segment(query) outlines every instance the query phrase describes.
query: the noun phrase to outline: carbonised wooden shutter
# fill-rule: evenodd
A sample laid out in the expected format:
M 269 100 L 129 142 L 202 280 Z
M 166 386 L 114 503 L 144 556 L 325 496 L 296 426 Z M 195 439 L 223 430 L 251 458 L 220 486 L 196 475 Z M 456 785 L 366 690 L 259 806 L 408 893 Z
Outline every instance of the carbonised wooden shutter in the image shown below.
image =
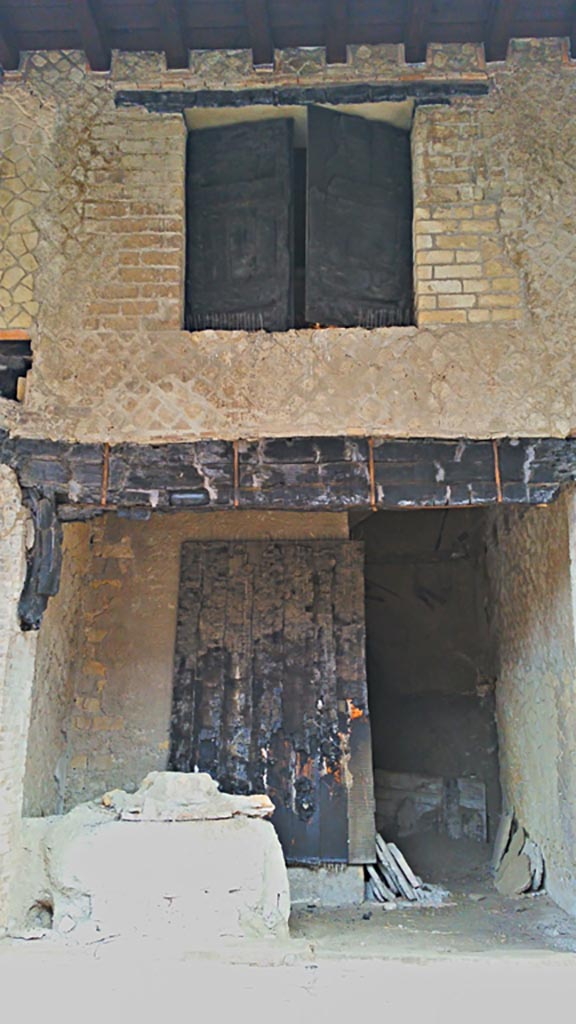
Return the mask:
M 286 330 L 292 324 L 293 208 L 293 165 L 292 120 L 273 120 L 192 131 L 188 137 L 187 171 L 187 329 L 248 329 Z
M 275 805 L 274 821 L 288 862 L 364 862 L 373 861 L 375 834 L 370 732 L 365 669 L 363 578 L 363 548 L 356 542 L 191 542 L 182 545 L 182 552 L 173 695 L 170 768 L 179 771 L 207 770 L 227 792 L 268 792 Z
M 308 211 L 306 294 L 306 318 L 311 323 L 348 326 L 361 325 L 371 327 L 412 323 L 412 255 L 411 234 L 412 212 L 410 146 L 408 134 L 387 124 L 312 106 L 308 113 Z

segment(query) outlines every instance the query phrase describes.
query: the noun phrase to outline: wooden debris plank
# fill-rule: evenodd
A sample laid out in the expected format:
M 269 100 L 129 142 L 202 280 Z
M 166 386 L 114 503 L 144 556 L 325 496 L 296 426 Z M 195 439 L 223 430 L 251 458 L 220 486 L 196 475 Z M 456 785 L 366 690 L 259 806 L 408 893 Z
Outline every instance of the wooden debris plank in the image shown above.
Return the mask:
M 369 864 L 367 867 L 368 874 L 372 885 L 373 891 L 378 902 L 384 902 L 388 899 L 386 887 L 379 876 L 374 866 Z
M 415 889 L 419 888 L 422 884 L 422 880 L 417 876 L 413 872 L 399 848 L 393 843 L 386 844 L 390 852 L 401 870 L 412 887 Z
M 411 901 L 415 900 L 415 893 L 412 887 L 408 882 L 389 851 L 387 845 L 379 835 L 377 838 L 377 854 L 386 878 L 390 884 L 394 886 L 399 895 Z
M 366 898 L 369 900 L 380 902 L 382 901 L 380 895 L 373 882 L 372 879 L 368 879 L 366 886 Z
M 514 814 L 512 810 L 508 809 L 502 812 L 499 823 L 495 839 L 491 862 L 491 867 L 493 871 L 497 870 L 510 842 L 511 834 L 514 821 Z
M 389 901 L 397 899 L 397 894 L 387 883 L 386 879 L 382 877 L 378 870 L 378 867 L 373 865 L 367 865 L 369 874 L 375 873 L 378 881 L 378 888 L 385 900 Z

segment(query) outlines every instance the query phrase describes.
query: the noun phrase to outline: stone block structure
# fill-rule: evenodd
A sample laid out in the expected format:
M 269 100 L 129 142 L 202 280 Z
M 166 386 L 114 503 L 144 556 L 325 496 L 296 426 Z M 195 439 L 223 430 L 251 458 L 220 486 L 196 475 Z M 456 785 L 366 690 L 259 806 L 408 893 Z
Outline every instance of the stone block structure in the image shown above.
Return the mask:
M 249 49 L 191 51 L 188 68 L 168 68 L 163 53 L 114 50 L 110 71 L 91 71 L 81 50 L 30 50 L 0 81 L 0 363 L 3 342 L 31 340 L 33 362 L 18 401 L 0 397 L 0 930 L 8 926 L 21 818 L 55 815 L 114 786 L 130 787 L 149 771 L 167 768 L 180 545 L 184 542 L 347 540 L 368 514 L 399 515 L 405 507 L 491 506 L 483 515 L 484 556 L 474 614 L 485 601 L 493 645 L 503 795 L 546 855 L 548 889 L 563 906 L 576 911 L 576 876 L 571 858 L 576 821 L 573 774 L 576 650 L 573 481 L 576 475 L 575 237 L 576 67 L 565 38 L 511 40 L 507 59 L 487 63 L 482 44 L 430 44 L 425 63 L 406 64 L 403 44 L 351 44 L 344 63 L 328 63 L 323 47 L 276 49 L 273 65 L 255 69 Z M 190 125 L 203 124 L 301 110 L 312 103 L 400 121 L 412 140 L 414 323 L 390 327 L 308 325 L 279 332 L 186 328 L 186 144 Z M 339 697 L 347 741 L 354 735 L 355 710 Z M 355 764 L 358 778 L 370 775 L 369 745 Z

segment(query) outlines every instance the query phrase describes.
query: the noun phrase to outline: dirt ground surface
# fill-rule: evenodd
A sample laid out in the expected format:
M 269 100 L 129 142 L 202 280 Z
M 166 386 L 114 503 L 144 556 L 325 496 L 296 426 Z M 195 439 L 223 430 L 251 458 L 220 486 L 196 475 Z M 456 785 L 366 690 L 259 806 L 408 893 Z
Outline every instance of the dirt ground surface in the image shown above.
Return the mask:
M 184 949 L 150 940 L 135 943 L 110 935 L 83 947 L 51 935 L 34 940 L 14 939 L 0 941 L 0 1020 L 13 1021 L 108 1022 L 165 1020 L 179 1014 L 191 1020 L 258 1022 L 353 1020 L 369 1013 L 371 1020 L 429 1024 L 546 1024 L 547 1020 L 572 1019 L 576 997 L 576 922 L 543 895 L 504 899 L 495 892 L 487 875 L 483 879 L 474 871 L 474 888 L 452 874 L 452 893 L 443 907 L 385 909 L 371 902 L 354 909 L 325 910 L 311 905 L 292 914 L 290 940 L 228 944 L 225 940 L 210 948 Z

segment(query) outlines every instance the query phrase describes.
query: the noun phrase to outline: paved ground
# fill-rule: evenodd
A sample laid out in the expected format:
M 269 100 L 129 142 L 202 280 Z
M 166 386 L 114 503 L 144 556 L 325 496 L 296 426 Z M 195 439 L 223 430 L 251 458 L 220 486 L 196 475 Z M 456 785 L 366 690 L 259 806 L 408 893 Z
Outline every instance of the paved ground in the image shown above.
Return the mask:
M 0 1020 L 62 1022 L 166 1021 L 249 1022 L 352 1021 L 436 1024 L 546 1024 L 575 1017 L 576 990 L 576 923 L 542 896 L 503 900 L 489 888 L 484 892 L 457 891 L 444 908 L 386 911 L 374 904 L 351 910 L 328 911 L 304 908 L 293 916 L 291 940 L 183 950 L 150 941 L 137 944 L 116 938 L 103 939 L 85 948 L 50 938 L 32 941 L 14 940 L 0 942 Z

